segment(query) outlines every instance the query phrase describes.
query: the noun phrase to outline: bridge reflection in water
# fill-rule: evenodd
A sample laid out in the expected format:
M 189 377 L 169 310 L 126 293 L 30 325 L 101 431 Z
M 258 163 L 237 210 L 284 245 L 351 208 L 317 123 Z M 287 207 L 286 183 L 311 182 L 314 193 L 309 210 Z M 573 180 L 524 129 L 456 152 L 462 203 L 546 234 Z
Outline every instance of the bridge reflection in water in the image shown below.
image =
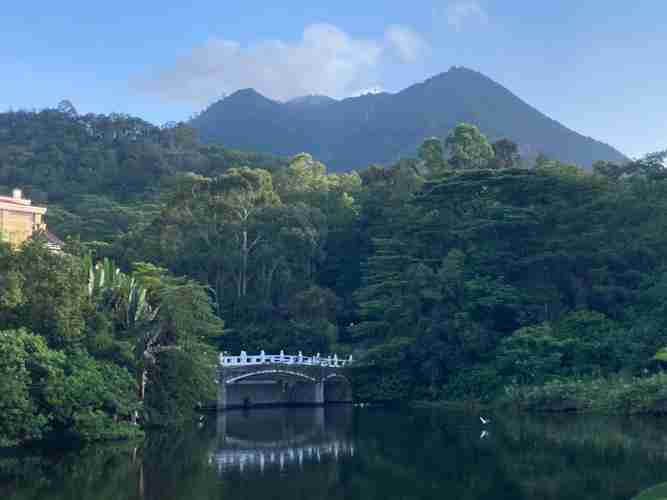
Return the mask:
M 259 409 L 251 411 L 230 411 L 219 413 L 217 417 L 217 448 L 209 455 L 209 463 L 217 468 L 219 474 L 234 473 L 264 473 L 272 470 L 279 471 L 294 468 L 302 469 L 310 464 L 337 462 L 355 455 L 355 444 L 351 434 L 352 408 L 344 406 L 336 407 Z

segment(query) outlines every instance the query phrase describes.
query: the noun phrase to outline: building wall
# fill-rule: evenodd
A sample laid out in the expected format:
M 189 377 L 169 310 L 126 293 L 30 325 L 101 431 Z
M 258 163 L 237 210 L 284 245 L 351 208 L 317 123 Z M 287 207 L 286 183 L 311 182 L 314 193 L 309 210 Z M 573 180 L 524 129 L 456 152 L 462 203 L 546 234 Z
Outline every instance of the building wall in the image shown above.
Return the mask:
M 0 232 L 4 241 L 6 241 L 13 245 L 18 246 L 31 237 L 34 231 L 42 227 L 40 214 L 28 213 L 4 209 L 0 209 Z
M 12 197 L 0 196 L 0 239 L 11 244 L 13 246 L 19 246 L 33 235 L 37 231 L 42 230 L 46 230 L 46 226 L 43 221 L 43 216 L 46 212 L 46 208 L 42 207 L 32 206 L 31 200 L 23 198 L 21 191 L 15 188 Z

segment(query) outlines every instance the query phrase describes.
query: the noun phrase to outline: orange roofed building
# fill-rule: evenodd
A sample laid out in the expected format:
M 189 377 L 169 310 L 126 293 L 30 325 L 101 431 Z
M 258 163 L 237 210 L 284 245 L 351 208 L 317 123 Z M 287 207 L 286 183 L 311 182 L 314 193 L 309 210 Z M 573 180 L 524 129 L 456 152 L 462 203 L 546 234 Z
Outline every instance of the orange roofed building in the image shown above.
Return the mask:
M 33 206 L 31 200 L 24 198 L 20 189 L 14 189 L 11 197 L 5 196 L 0 196 L 0 239 L 16 248 L 32 236 L 35 232 L 44 231 L 47 235 L 49 246 L 55 250 L 63 244 L 54 236 L 48 233 L 44 220 L 44 216 L 47 211 L 46 207 Z

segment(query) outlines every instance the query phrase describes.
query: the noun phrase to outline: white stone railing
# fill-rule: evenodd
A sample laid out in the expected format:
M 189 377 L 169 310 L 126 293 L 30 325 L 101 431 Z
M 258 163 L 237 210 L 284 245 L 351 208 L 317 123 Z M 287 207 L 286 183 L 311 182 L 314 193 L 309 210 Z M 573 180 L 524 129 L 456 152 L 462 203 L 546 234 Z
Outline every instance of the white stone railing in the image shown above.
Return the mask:
M 323 357 L 318 353 L 313 356 L 304 356 L 301 351 L 296 355 L 287 355 L 282 351 L 278 354 L 267 354 L 263 351 L 256 355 L 248 355 L 245 351 L 241 351 L 240 355 L 236 356 L 231 356 L 221 353 L 219 357 L 219 362 L 222 367 L 231 367 L 272 364 L 280 364 L 310 366 L 333 367 L 343 367 L 348 366 L 352 363 L 353 359 L 351 355 L 346 359 L 340 358 L 335 354 L 333 356 Z

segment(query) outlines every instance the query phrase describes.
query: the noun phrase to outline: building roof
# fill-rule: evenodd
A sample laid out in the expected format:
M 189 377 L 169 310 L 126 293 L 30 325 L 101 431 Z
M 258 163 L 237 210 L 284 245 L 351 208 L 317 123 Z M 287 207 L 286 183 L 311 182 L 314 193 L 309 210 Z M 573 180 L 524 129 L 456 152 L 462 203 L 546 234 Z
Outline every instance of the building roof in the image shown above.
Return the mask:
M 46 207 L 32 206 L 30 200 L 18 199 L 10 197 L 0 196 L 0 208 L 13 211 L 28 213 L 45 214 L 47 211 Z
M 26 206 L 31 204 L 28 200 L 21 200 L 11 197 L 4 196 L 0 196 L 0 202 L 14 204 L 22 206 Z M 28 201 L 27 203 L 25 202 Z

